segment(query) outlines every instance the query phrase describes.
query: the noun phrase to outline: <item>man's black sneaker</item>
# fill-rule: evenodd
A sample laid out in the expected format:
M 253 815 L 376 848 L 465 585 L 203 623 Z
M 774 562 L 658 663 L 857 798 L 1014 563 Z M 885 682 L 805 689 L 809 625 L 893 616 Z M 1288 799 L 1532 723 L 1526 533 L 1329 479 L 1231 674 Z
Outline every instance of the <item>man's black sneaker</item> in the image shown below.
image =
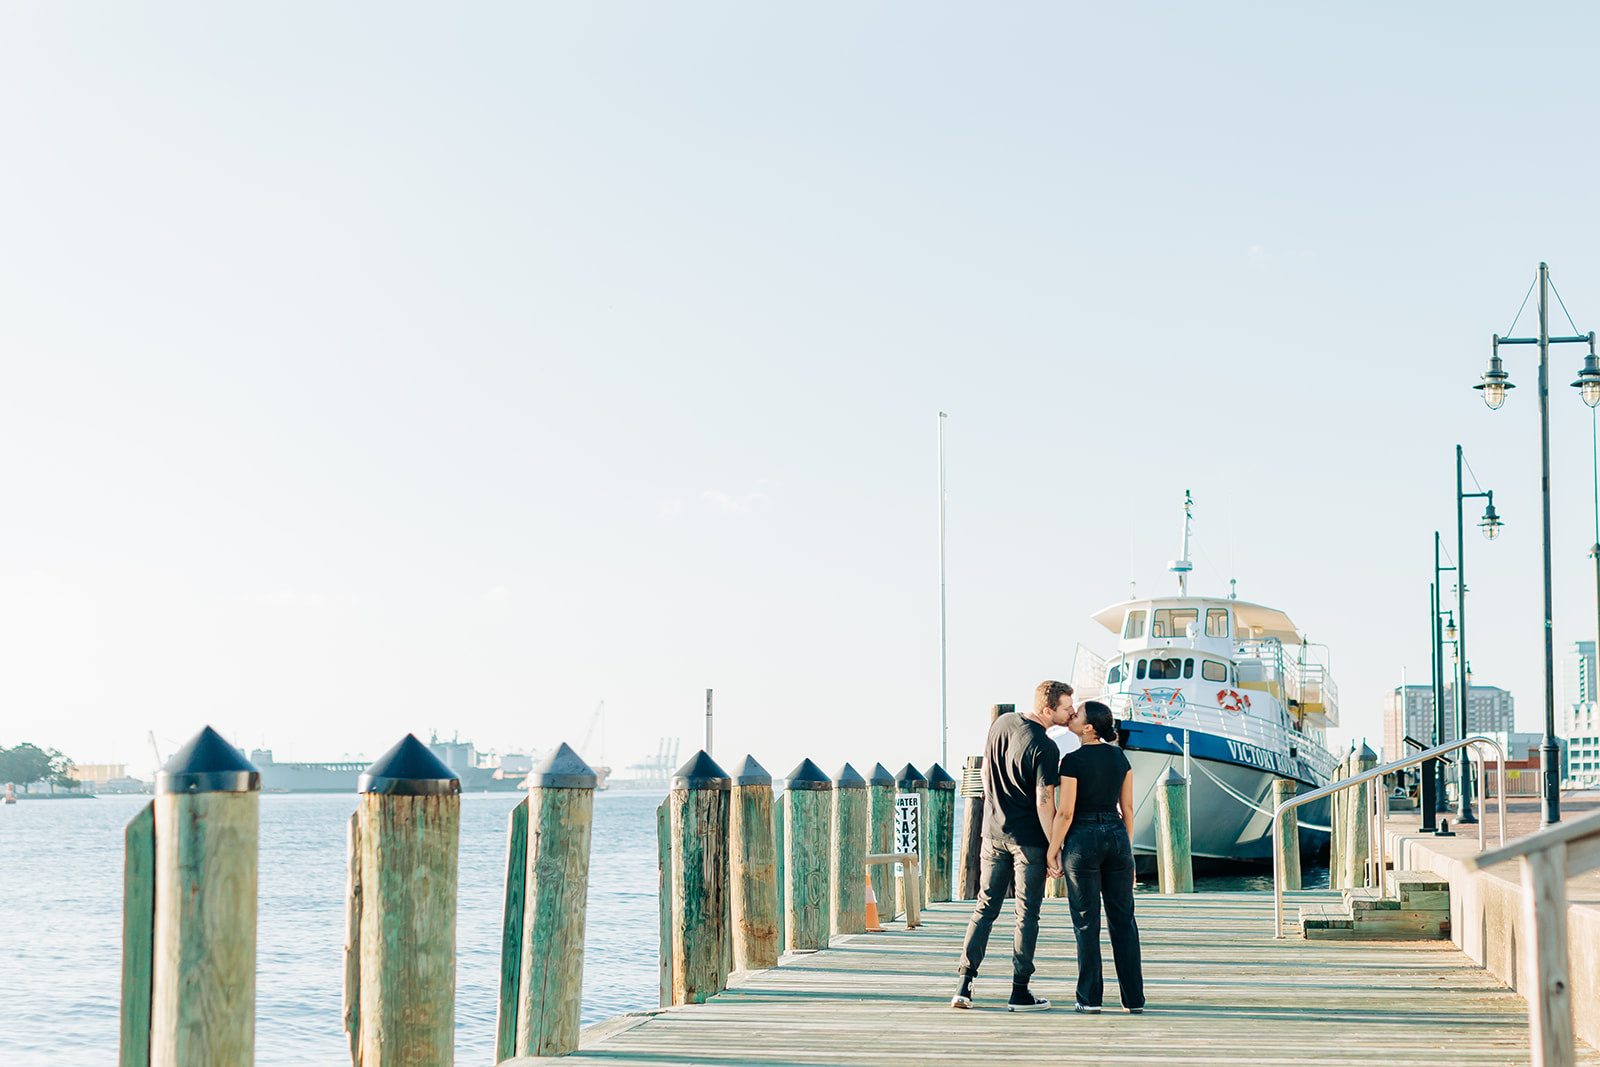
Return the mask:
M 1126 1011 L 1131 1014 L 1140 1014 L 1144 1013 L 1144 1007 L 1127 1008 Z
M 1080 1003 L 1075 1003 L 1074 1012 L 1086 1014 L 1099 1014 L 1102 1010 L 1100 1006 L 1091 1006 Z
M 972 988 L 972 977 L 963 977 L 957 991 L 952 997 L 950 1007 L 956 1009 L 967 1009 L 971 1008 Z
M 1050 1009 L 1051 1003 L 1046 999 L 1038 998 L 1029 992 L 1025 990 L 1020 992 L 1014 991 L 1008 1003 L 1008 1010 L 1012 1012 L 1042 1011 Z

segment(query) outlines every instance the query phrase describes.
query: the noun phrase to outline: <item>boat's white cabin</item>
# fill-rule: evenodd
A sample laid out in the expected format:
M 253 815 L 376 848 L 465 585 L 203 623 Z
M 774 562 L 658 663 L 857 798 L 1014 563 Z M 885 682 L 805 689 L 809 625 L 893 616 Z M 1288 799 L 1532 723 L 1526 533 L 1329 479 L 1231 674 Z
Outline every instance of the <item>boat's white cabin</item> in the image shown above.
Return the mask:
M 1185 699 L 1276 718 L 1281 708 L 1300 729 L 1337 725 L 1337 694 L 1325 667 L 1309 660 L 1304 640 L 1291 620 L 1280 610 L 1236 599 L 1182 596 L 1133 600 L 1109 606 L 1092 617 L 1118 636 L 1118 654 L 1104 662 L 1106 691 L 1143 701 L 1165 692 L 1186 693 Z M 1235 690 L 1256 691 L 1254 705 L 1248 692 L 1242 696 Z

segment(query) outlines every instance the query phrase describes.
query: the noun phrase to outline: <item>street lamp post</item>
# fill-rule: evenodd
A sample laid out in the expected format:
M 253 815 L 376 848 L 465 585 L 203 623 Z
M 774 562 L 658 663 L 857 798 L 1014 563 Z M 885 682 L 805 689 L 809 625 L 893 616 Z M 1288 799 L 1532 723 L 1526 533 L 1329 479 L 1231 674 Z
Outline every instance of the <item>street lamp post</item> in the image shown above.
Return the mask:
M 1439 620 L 1437 583 L 1430 584 L 1430 639 L 1429 643 L 1432 669 L 1431 687 L 1434 716 L 1433 731 L 1430 746 L 1438 744 L 1440 707 L 1441 703 L 1438 625 Z M 1423 833 L 1436 833 L 1437 794 L 1438 776 L 1436 759 L 1425 759 L 1419 769 L 1419 798 L 1422 820 L 1419 830 Z
M 1464 575 L 1464 530 L 1463 501 L 1468 498 L 1487 498 L 1486 510 L 1479 524 L 1486 538 L 1493 541 L 1498 535 L 1502 524 L 1494 508 L 1492 491 L 1465 493 L 1462 476 L 1463 462 L 1463 449 L 1458 443 L 1456 450 L 1457 555 L 1456 559 L 1457 595 L 1456 619 L 1458 623 L 1457 650 L 1458 737 L 1463 738 L 1467 735 L 1470 697 L 1470 682 L 1466 648 L 1466 634 L 1467 626 L 1465 606 L 1466 581 Z M 1459 764 L 1457 822 L 1465 824 L 1477 823 L 1472 802 L 1472 784 L 1468 760 L 1463 758 Z
M 1548 351 L 1551 344 L 1588 342 L 1591 350 L 1577 381 L 1572 384 L 1591 408 L 1600 403 L 1600 362 L 1595 359 L 1595 332 L 1581 335 L 1550 337 L 1548 327 L 1549 271 L 1546 263 L 1541 262 L 1538 269 L 1539 307 L 1539 336 L 1521 338 L 1493 336 L 1490 365 L 1476 386 L 1491 409 L 1498 409 L 1504 402 L 1507 390 L 1513 387 L 1497 351 L 1502 344 L 1538 344 L 1540 356 L 1538 381 L 1541 437 L 1541 470 L 1544 616 L 1543 631 L 1545 654 L 1545 734 L 1540 747 L 1543 803 L 1541 826 L 1548 826 L 1560 822 L 1560 751 L 1555 736 L 1554 651 L 1552 620 L 1552 570 L 1550 500 L 1550 442 L 1548 400 Z
M 1447 612 L 1443 605 L 1442 572 L 1456 571 L 1459 584 L 1459 572 L 1457 567 L 1446 567 L 1441 564 L 1441 550 L 1440 533 L 1435 530 L 1434 637 L 1435 645 L 1434 664 L 1435 722 L 1433 744 L 1437 745 L 1452 739 L 1446 735 L 1446 722 L 1454 723 L 1454 715 L 1447 720 L 1444 699 L 1448 669 L 1444 655 L 1444 645 L 1455 641 L 1456 629 L 1453 618 L 1450 622 L 1448 640 L 1444 631 L 1444 618 Z M 1437 777 L 1434 793 L 1438 811 L 1449 812 L 1447 792 L 1444 786 L 1442 762 L 1433 761 L 1433 772 Z M 1451 681 L 1450 687 L 1453 693 L 1456 685 Z

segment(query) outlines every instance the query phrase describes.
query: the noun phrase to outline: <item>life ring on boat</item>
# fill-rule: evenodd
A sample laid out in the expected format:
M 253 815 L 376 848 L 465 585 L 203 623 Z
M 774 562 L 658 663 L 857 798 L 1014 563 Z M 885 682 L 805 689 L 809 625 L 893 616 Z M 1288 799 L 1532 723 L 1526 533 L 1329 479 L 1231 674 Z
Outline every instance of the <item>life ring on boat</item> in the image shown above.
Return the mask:
M 1217 692 L 1217 700 L 1222 710 L 1230 712 L 1242 712 L 1250 706 L 1250 702 L 1248 696 L 1237 691 L 1224 689 Z

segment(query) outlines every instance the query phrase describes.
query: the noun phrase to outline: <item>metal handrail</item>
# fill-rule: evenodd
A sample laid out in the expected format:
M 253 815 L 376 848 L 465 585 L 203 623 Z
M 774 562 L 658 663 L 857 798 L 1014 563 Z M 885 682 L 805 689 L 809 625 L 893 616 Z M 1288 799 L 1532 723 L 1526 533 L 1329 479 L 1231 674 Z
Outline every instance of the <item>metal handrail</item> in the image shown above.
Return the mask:
M 1277 841 L 1282 834 L 1281 823 L 1283 812 L 1304 804 L 1420 763 L 1467 746 L 1473 746 L 1478 765 L 1478 785 L 1480 799 L 1484 796 L 1485 765 L 1481 747 L 1486 745 L 1494 749 L 1497 756 L 1500 843 L 1503 848 L 1505 837 L 1505 757 L 1503 748 L 1491 738 L 1474 736 L 1437 745 L 1411 757 L 1393 761 L 1289 799 L 1276 806 L 1273 816 L 1273 842 Z M 1283 938 L 1283 872 L 1281 868 L 1280 849 L 1274 846 L 1274 892 L 1275 938 Z M 1387 845 L 1382 832 L 1382 819 L 1374 820 L 1375 805 L 1368 805 L 1369 828 L 1375 820 L 1378 825 L 1378 854 L 1375 866 L 1380 892 L 1383 885 L 1383 873 L 1387 863 Z M 1484 849 L 1484 826 L 1479 821 L 1479 851 Z M 1387 799 L 1385 795 L 1382 812 L 1386 814 Z M 1369 842 L 1373 836 L 1369 829 Z

